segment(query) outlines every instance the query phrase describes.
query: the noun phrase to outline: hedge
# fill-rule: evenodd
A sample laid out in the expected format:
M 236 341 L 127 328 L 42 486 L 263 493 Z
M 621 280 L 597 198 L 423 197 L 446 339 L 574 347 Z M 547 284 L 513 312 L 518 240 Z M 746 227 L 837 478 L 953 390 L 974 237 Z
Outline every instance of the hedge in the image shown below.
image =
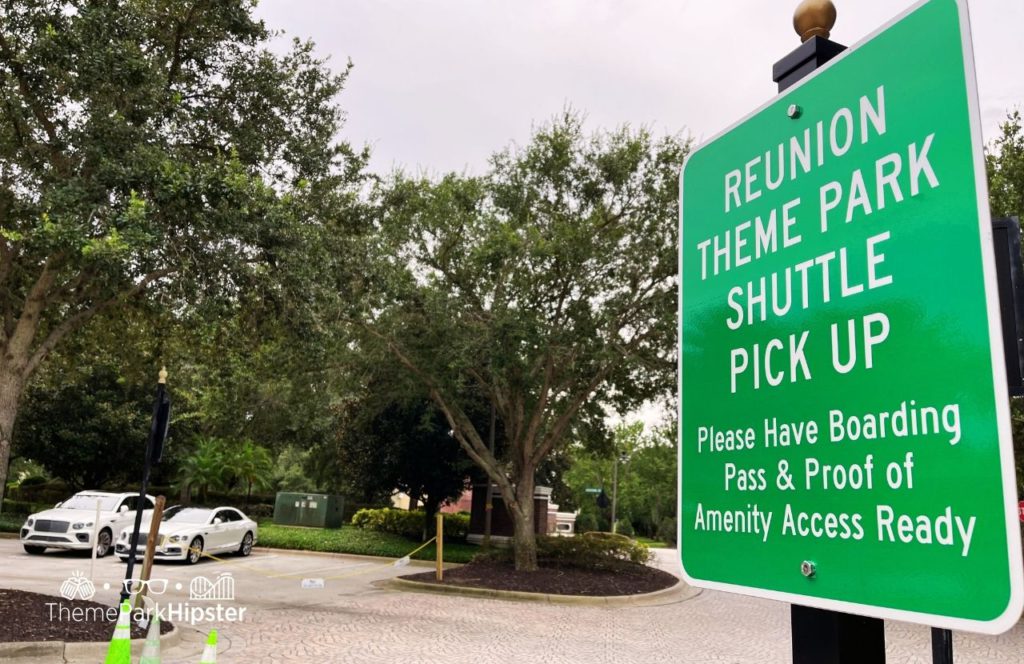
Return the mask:
M 423 533 L 425 518 L 424 510 L 405 510 L 389 508 L 380 509 L 361 509 L 352 516 L 351 524 L 358 528 L 400 535 L 412 539 L 420 539 Z M 469 515 L 462 513 L 446 513 L 444 517 L 444 533 L 446 538 L 458 540 L 465 540 L 468 535 L 469 525 Z M 434 529 L 432 523 L 427 532 L 431 534 Z

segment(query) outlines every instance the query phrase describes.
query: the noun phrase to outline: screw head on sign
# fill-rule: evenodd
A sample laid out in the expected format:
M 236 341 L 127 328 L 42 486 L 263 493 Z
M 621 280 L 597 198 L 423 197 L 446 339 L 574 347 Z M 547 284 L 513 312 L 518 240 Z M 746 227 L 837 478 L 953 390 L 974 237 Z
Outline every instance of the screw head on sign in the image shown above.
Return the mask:
M 792 119 L 798 119 L 802 114 L 802 109 L 799 105 L 795 104 L 790 104 L 787 110 L 787 116 Z
M 816 568 L 814 563 L 810 561 L 803 561 L 801 564 L 801 572 L 805 577 L 810 578 L 814 577 L 816 572 Z

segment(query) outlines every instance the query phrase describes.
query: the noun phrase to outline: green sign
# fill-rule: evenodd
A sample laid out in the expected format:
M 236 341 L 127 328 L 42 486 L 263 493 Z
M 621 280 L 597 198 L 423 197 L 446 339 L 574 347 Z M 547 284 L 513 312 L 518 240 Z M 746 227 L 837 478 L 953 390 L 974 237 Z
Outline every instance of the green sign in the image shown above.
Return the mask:
M 985 176 L 967 11 L 963 0 L 925 1 L 692 154 L 683 168 L 681 210 L 681 376 L 680 551 L 686 577 L 693 584 L 834 610 L 990 633 L 1004 632 L 1015 623 L 1022 610 L 1022 567 L 1009 417 Z

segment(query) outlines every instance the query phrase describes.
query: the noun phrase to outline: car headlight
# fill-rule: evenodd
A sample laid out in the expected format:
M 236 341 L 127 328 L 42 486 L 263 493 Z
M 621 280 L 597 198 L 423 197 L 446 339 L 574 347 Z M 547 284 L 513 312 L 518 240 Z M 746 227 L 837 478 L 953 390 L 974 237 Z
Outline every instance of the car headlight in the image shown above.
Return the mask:
M 82 522 L 77 522 L 72 525 L 72 529 L 75 530 L 79 530 L 81 529 L 86 525 Z
M 120 534 L 119 538 L 122 540 L 127 540 L 128 538 L 128 532 L 127 530 L 123 530 Z
M 169 537 L 169 541 L 173 543 L 184 541 L 187 538 L 183 535 L 173 535 Z
M 34 524 L 35 520 L 32 518 L 28 518 L 26 522 L 26 524 L 27 526 L 32 527 Z

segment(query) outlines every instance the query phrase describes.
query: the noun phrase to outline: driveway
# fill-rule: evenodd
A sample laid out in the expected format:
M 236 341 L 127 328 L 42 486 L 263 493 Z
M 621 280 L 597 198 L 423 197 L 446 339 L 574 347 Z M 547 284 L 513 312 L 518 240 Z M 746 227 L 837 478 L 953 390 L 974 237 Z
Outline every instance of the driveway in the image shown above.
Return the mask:
M 674 598 L 661 605 L 608 607 L 553 605 L 398 592 L 378 587 L 373 582 L 410 572 L 380 559 L 258 550 L 249 559 L 226 558 L 224 562 L 208 561 L 192 567 L 163 563 L 155 567 L 153 579 L 167 579 L 167 589 L 158 598 L 162 606 L 178 605 L 188 610 L 221 606 L 221 620 L 198 619 L 193 638 L 166 653 L 167 664 L 198 661 L 196 645 L 200 633 L 217 626 L 221 639 L 219 662 L 227 664 L 291 662 L 327 662 L 427 664 L 479 664 L 483 662 L 608 663 L 769 664 L 789 662 L 789 608 L 787 604 L 708 591 L 684 602 Z M 24 555 L 17 540 L 0 539 L 0 586 L 58 595 L 62 582 L 79 570 L 88 575 L 90 560 L 80 554 L 54 553 L 40 557 Z M 1020 625 L 1000 638 L 957 633 L 954 639 L 957 664 L 1021 664 L 1024 660 L 1024 626 Z M 929 629 L 891 621 L 885 625 L 890 664 L 931 664 Z M 124 565 L 110 558 L 95 563 L 96 601 L 115 604 Z M 674 551 L 659 550 L 657 565 L 676 571 Z M 226 598 L 223 573 L 230 573 L 234 599 Z M 323 579 L 323 587 L 302 588 L 303 579 Z M 225 618 L 228 608 L 241 616 L 232 623 Z

